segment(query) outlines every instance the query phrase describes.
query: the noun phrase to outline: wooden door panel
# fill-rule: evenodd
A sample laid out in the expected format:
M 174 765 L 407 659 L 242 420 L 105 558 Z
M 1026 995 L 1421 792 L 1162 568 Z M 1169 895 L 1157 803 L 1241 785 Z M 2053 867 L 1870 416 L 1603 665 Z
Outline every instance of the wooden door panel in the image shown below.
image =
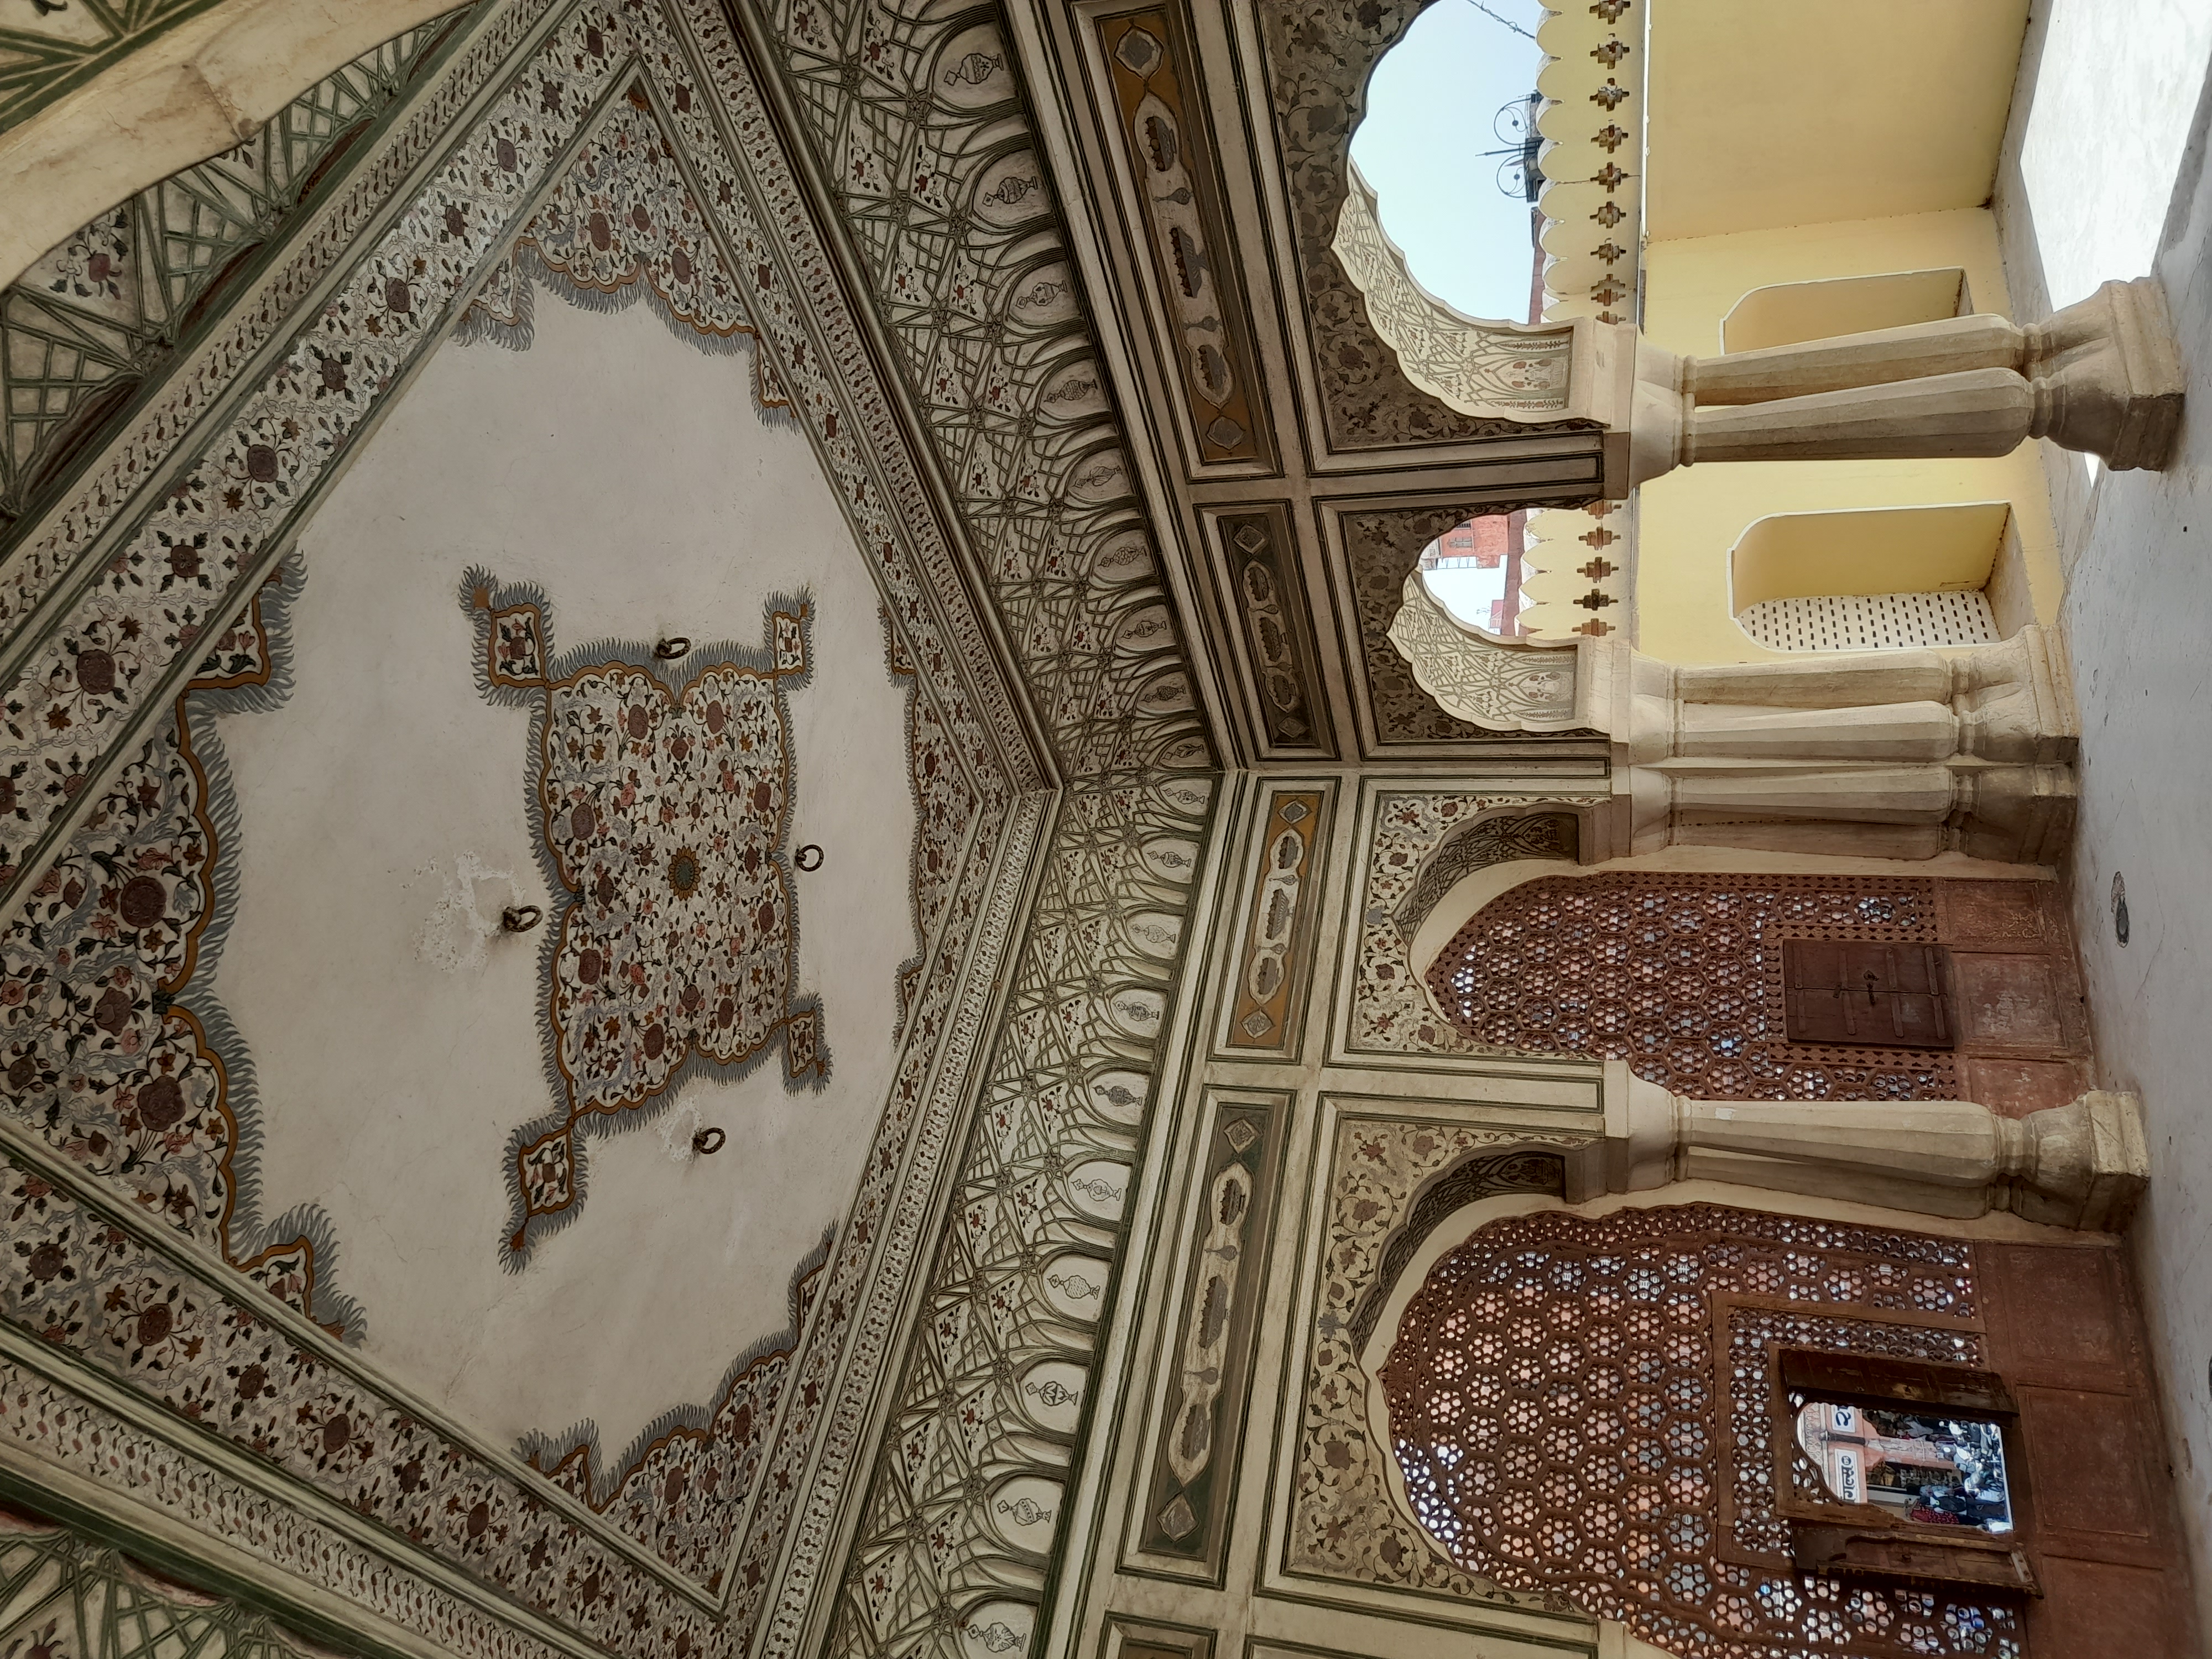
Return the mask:
M 1947 979 L 1942 947 L 1921 945 L 1791 939 L 1783 941 L 1786 1034 L 1790 1042 L 1826 1046 L 1840 1044 L 1947 1049 L 1954 1046 L 1954 1035 L 1946 994 Z

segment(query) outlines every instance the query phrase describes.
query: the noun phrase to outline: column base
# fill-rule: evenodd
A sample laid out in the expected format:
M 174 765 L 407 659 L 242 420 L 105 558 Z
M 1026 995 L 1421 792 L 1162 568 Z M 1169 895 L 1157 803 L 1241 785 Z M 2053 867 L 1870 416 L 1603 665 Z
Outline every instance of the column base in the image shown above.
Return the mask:
M 2030 435 L 2048 437 L 2063 447 L 2097 454 L 2114 470 L 2161 470 L 2170 459 L 2184 403 L 2183 374 L 2164 291 L 2155 278 L 2106 283 L 2095 295 L 2028 331 L 2026 364 L 2037 400 Z

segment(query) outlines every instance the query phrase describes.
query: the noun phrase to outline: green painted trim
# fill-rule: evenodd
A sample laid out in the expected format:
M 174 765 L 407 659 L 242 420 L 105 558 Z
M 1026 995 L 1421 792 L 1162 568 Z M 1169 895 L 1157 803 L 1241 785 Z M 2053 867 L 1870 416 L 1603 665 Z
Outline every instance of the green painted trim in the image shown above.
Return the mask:
M 289 1478 L 146 1401 L 122 1383 L 93 1370 L 68 1352 L 6 1325 L 0 1325 L 0 1355 L 240 1485 L 286 1505 L 386 1560 L 404 1575 L 435 1583 L 440 1589 L 556 1650 L 585 1659 L 603 1659 L 603 1651 L 483 1586 L 459 1570 L 427 1556 L 395 1553 L 407 1546 L 385 1528 L 321 1493 L 299 1487 Z

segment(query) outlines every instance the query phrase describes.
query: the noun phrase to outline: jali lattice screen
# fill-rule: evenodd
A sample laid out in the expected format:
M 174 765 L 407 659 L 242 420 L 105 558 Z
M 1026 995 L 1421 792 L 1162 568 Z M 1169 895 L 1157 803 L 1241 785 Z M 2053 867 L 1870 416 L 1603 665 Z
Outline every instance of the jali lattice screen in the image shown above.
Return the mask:
M 1936 884 L 1927 878 L 1717 875 L 1621 872 L 1584 877 L 1546 877 L 1507 890 L 1471 917 L 1428 969 L 1428 981 L 1444 1012 L 1478 1042 L 1528 1051 L 1589 1054 L 1627 1060 L 1638 1074 L 1687 1097 L 1706 1099 L 1955 1099 L 1959 1086 L 1955 1061 L 1944 1053 L 1790 1044 L 1784 1038 L 1781 939 L 1790 938 L 1936 943 Z
M 1460 1565 L 1508 1589 L 1560 1594 L 1684 1659 L 1809 1659 L 1815 1655 L 2018 1659 L 2022 1650 L 2018 1609 L 1965 1592 L 1887 1587 L 1796 1574 L 1776 1504 L 1770 1344 L 1977 1364 L 1983 1355 L 1970 1245 L 1934 1237 L 1703 1205 L 1621 1212 L 1596 1220 L 1556 1211 L 1493 1222 L 1438 1261 L 1407 1310 L 1381 1377 L 1407 1492 L 1426 1528 Z

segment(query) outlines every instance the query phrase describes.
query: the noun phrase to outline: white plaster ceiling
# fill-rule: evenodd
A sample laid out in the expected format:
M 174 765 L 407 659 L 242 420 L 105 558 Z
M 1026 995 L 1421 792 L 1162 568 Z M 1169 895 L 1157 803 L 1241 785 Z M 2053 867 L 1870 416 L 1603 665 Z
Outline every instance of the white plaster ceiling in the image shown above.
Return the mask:
M 785 1330 L 793 1268 L 843 1214 L 892 1070 L 895 966 L 913 951 L 907 867 L 914 823 L 902 734 L 904 687 L 888 677 L 878 597 L 802 434 L 757 411 L 746 356 L 702 353 L 642 305 L 594 315 L 541 292 L 531 350 L 446 343 L 302 536 L 307 580 L 294 613 L 297 689 L 281 708 L 221 720 L 242 811 L 240 905 L 213 984 L 255 1062 L 264 1125 L 262 1213 L 319 1200 L 340 1241 L 336 1285 L 367 1310 L 367 1352 L 396 1379 L 501 1442 L 594 1419 L 610 1458 L 661 1411 L 710 1400 L 734 1355 Z M 471 563 L 550 597 L 556 649 L 606 638 L 758 641 L 769 594 L 810 588 L 815 603 L 812 681 L 788 693 L 795 755 L 793 844 L 820 843 L 824 869 L 797 878 L 800 989 L 823 995 L 833 1069 L 820 1094 L 786 1090 L 780 1046 L 739 1082 L 691 1081 L 678 1095 L 730 1137 L 717 1156 L 675 1164 L 653 1121 L 592 1139 L 586 1199 L 575 1221 L 536 1243 L 517 1272 L 501 1267 L 508 1136 L 550 1108 L 538 936 L 493 939 L 481 964 L 449 971 L 422 956 L 418 937 L 463 855 L 514 875 L 520 901 L 556 911 L 534 858 L 526 787 L 529 713 L 489 704 L 474 683 L 474 632 L 456 593 Z

